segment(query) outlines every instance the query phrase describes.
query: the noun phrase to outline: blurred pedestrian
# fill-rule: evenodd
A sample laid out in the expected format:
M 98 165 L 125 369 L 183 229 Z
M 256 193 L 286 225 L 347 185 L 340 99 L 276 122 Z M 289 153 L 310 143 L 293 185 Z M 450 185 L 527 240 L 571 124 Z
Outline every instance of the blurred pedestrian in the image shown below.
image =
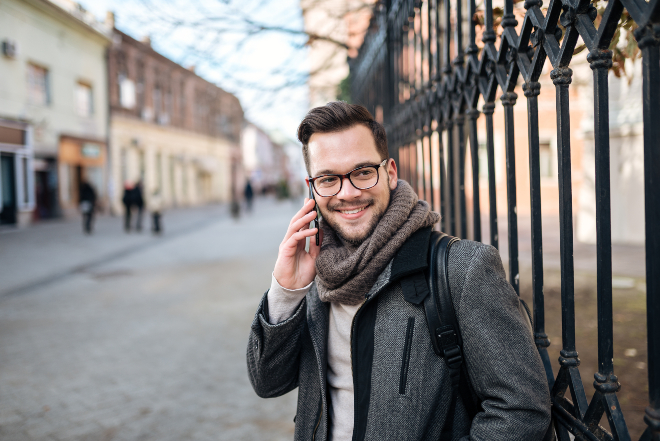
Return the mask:
M 85 180 L 83 180 L 80 186 L 79 194 L 80 196 L 80 208 L 83 218 L 83 230 L 85 234 L 92 234 L 94 211 L 95 213 L 97 195 L 96 192 L 90 183 Z
M 162 230 L 161 226 L 162 206 L 162 199 L 159 190 L 155 190 L 149 200 L 149 209 L 151 213 L 152 221 L 152 232 L 155 234 L 160 234 Z
M 124 228 L 126 232 L 130 232 L 131 222 L 131 213 L 134 201 L 133 190 L 131 183 L 127 181 L 124 185 L 124 190 L 122 200 L 124 207 Z
M 136 231 L 140 232 L 142 229 L 142 218 L 144 207 L 144 202 L 142 186 L 142 182 L 140 179 L 136 184 L 133 190 L 134 205 L 136 206 L 138 211 L 137 215 L 136 224 Z
M 245 186 L 244 195 L 246 200 L 247 206 L 247 210 L 250 211 L 252 210 L 252 204 L 254 196 L 253 188 L 252 188 L 250 180 L 248 179 Z

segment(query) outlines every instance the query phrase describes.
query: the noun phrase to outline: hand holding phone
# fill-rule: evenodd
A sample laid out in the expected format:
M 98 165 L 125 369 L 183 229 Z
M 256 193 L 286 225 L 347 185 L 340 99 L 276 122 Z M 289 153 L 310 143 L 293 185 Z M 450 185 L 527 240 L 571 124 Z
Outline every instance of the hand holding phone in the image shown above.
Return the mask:
M 303 288 L 313 281 L 316 275 L 315 261 L 320 251 L 320 244 L 322 240 L 318 226 L 318 216 L 315 199 L 306 199 L 302 208 L 292 218 L 283 240 L 280 245 L 277 259 L 273 273 L 274 277 L 282 287 L 289 289 L 296 289 Z M 309 248 L 306 247 L 307 237 L 317 236 L 316 241 L 309 243 Z M 314 226 L 310 228 L 312 221 Z

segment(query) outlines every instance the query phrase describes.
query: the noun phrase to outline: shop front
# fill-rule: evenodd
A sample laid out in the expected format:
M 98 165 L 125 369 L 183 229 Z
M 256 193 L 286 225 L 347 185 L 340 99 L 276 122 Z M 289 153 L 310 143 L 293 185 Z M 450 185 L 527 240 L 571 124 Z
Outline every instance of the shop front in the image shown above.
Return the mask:
M 31 143 L 31 132 L 28 124 L 10 120 L 0 119 L 0 225 L 25 225 L 29 223 L 34 209 L 34 196 L 33 151 Z
M 59 165 L 59 176 L 60 204 L 64 213 L 71 216 L 76 214 L 80 203 L 79 194 L 81 184 L 86 181 L 92 186 L 96 193 L 98 208 L 103 209 L 107 206 L 106 189 L 106 151 L 105 142 L 93 139 L 86 139 L 68 136 L 61 136 L 60 140 L 58 161 Z

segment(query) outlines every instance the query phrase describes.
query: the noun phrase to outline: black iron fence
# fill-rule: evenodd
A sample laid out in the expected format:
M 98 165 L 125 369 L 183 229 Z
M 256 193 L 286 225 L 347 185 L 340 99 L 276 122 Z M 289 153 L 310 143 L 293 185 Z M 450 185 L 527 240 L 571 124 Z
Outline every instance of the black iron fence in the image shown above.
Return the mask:
M 579 440 L 630 440 L 630 436 L 616 395 L 620 385 L 613 366 L 613 320 L 608 73 L 614 55 L 609 48 L 623 13 L 628 14 L 638 27 L 633 34 L 642 54 L 642 88 L 644 159 L 649 402 L 644 419 L 648 426 L 641 439 L 660 441 L 660 0 L 609 0 L 597 27 L 593 24 L 599 13 L 590 0 L 551 0 L 545 9 L 541 0 L 524 0 L 524 18 L 519 28 L 513 0 L 503 0 L 503 7 L 494 14 L 492 0 L 486 0 L 478 11 L 474 0 L 383 0 L 376 5 L 370 27 L 357 58 L 351 64 L 352 98 L 383 117 L 388 131 L 391 156 L 397 160 L 403 178 L 420 184 L 422 195 L 443 212 L 442 231 L 462 237 L 469 235 L 465 188 L 466 128 L 469 135 L 472 172 L 472 239 L 482 241 L 479 193 L 478 126 L 479 114 L 484 114 L 488 175 L 490 243 L 498 248 L 493 125 L 496 98 L 500 98 L 504 112 L 507 198 L 509 273 L 511 285 L 519 291 L 518 235 L 513 110 L 519 96 L 513 91 L 520 80 L 527 103 L 531 217 L 533 309 L 536 344 L 544 362 L 551 392 L 556 434 L 561 441 L 570 440 L 569 431 Z M 581 378 L 575 336 L 573 229 L 569 94 L 573 71 L 569 67 L 580 37 L 588 52 L 587 61 L 593 72 L 597 266 L 598 360 L 594 395 L 588 403 Z M 562 345 L 559 372 L 554 375 L 547 348 L 551 345 L 545 333 L 539 144 L 539 79 L 546 61 L 553 67 L 550 75 L 556 91 L 556 102 L 561 274 Z M 428 143 L 434 132 L 446 134 L 435 138 L 439 154 L 417 158 L 417 142 Z M 605 414 L 610 430 L 599 424 Z M 483 36 L 477 41 L 478 30 Z

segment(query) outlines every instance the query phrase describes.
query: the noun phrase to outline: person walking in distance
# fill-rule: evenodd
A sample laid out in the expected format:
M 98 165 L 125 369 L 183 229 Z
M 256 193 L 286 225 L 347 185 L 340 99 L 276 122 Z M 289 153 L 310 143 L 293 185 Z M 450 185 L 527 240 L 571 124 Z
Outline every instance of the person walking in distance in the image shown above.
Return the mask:
M 160 190 L 155 190 L 149 200 L 149 204 L 148 204 L 152 219 L 152 232 L 155 234 L 161 234 L 162 230 L 161 228 L 162 206 L 162 200 Z
M 334 102 L 310 110 L 298 128 L 312 199 L 306 199 L 302 208 L 293 216 L 279 248 L 270 287 L 259 303 L 250 331 L 247 351 L 248 375 L 254 389 L 261 398 L 275 397 L 299 388 L 294 440 L 304 441 L 391 440 L 530 441 L 543 440 L 550 426 L 550 397 L 544 369 L 533 338 L 529 321 L 514 290 L 507 281 L 497 249 L 470 240 L 449 240 L 433 230 L 439 218 L 405 181 L 398 180 L 396 161 L 389 158 L 385 130 L 363 106 Z M 446 321 L 431 329 L 430 324 L 450 313 L 455 322 Z M 314 219 L 320 214 L 320 227 L 308 228 Z M 439 253 L 437 244 L 445 244 L 446 254 Z
M 250 181 L 249 178 L 246 182 L 246 183 L 244 191 L 244 195 L 246 202 L 247 207 L 247 211 L 251 212 L 252 210 L 252 205 L 254 196 L 254 192 Z
M 133 188 L 130 182 L 124 182 L 124 190 L 122 198 L 122 202 L 124 207 L 124 229 L 127 233 L 130 232 L 131 226 L 131 214 L 134 203 L 134 195 Z
M 80 186 L 79 194 L 80 196 L 80 209 L 83 216 L 83 231 L 87 234 L 92 234 L 93 222 L 96 206 L 97 195 L 93 187 L 87 180 L 83 180 Z

